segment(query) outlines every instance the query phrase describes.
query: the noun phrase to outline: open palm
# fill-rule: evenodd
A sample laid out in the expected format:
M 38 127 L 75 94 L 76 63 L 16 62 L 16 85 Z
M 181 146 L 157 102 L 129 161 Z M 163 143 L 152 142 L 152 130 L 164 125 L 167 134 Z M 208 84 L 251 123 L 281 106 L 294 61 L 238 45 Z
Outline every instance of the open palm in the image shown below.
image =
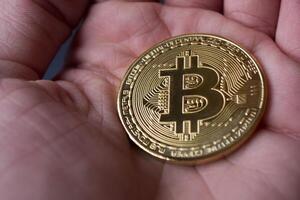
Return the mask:
M 0 193 L 1 199 L 10 200 L 19 199 L 30 200 L 53 199 L 57 200 L 96 199 L 234 199 L 300 199 L 300 122 L 300 86 L 300 0 L 245 0 L 240 1 L 228 0 L 191 0 L 187 1 L 173 0 L 166 1 L 164 5 L 156 2 L 139 2 L 115 1 L 97 2 L 90 6 L 89 11 L 80 31 L 77 35 L 67 67 L 55 81 L 38 80 L 59 45 L 66 37 L 82 15 L 88 3 L 83 0 L 69 1 L 33 1 L 3 0 L 0 9 L 0 76 Z M 142 52 L 156 43 L 171 36 L 195 32 L 217 34 L 239 43 L 255 55 L 262 65 L 269 83 L 269 102 L 267 112 L 255 136 L 245 145 L 235 153 L 223 159 L 209 164 L 189 167 L 167 164 L 152 158 L 139 151 L 130 143 L 118 119 L 116 109 L 116 99 L 118 87 L 121 79 L 131 62 Z

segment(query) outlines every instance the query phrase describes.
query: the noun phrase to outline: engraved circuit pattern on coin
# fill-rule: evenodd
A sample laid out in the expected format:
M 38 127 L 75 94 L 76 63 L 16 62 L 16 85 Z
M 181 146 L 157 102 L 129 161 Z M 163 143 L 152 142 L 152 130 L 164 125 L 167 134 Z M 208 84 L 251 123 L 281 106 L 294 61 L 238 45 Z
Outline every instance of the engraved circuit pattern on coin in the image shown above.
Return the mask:
M 222 37 L 202 34 L 190 34 L 172 38 L 162 42 L 141 55 L 131 66 L 126 74 L 120 89 L 118 100 L 118 110 L 120 118 L 130 138 L 140 147 L 147 152 L 159 158 L 182 163 L 198 163 L 219 158 L 232 151 L 245 141 L 253 132 L 259 121 L 265 108 L 266 98 L 265 82 L 258 64 L 250 54 L 236 44 Z

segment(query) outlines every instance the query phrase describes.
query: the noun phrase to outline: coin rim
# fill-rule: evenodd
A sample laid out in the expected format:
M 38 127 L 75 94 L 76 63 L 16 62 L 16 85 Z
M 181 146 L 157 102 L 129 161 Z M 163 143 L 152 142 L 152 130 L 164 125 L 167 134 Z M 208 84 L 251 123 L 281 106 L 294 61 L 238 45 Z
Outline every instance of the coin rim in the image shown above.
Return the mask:
M 146 50 L 131 63 L 123 77 L 122 81 L 119 86 L 118 90 L 117 103 L 117 109 L 119 118 L 127 134 L 132 142 L 133 142 L 144 151 L 157 158 L 157 160 L 175 164 L 189 165 L 193 165 L 202 164 L 218 160 L 232 153 L 241 147 L 250 137 L 254 135 L 254 133 L 262 119 L 266 110 L 266 105 L 267 105 L 269 89 L 268 88 L 267 81 L 264 70 L 263 70 L 259 61 L 255 58 L 253 54 L 248 51 L 244 46 L 238 43 L 231 40 L 215 34 L 199 33 L 189 33 L 170 37 L 159 42 L 153 45 Z M 127 79 L 126 78 L 131 71 L 131 70 L 139 61 L 142 58 L 150 51 L 155 48 L 169 41 L 173 40 L 177 38 L 192 37 L 197 36 L 212 37 L 224 40 L 240 48 L 248 56 L 254 61 L 257 66 L 262 83 L 262 87 L 263 91 L 261 99 L 263 100 L 262 105 L 259 111 L 260 111 L 255 121 L 249 130 L 241 139 L 236 142 L 232 144 L 227 148 L 225 147 L 223 151 L 217 151 L 208 155 L 199 157 L 185 158 L 171 158 L 157 153 L 150 150 L 139 143 L 134 136 L 132 136 L 122 117 L 122 111 L 120 102 L 121 94 L 123 87 L 124 83 Z

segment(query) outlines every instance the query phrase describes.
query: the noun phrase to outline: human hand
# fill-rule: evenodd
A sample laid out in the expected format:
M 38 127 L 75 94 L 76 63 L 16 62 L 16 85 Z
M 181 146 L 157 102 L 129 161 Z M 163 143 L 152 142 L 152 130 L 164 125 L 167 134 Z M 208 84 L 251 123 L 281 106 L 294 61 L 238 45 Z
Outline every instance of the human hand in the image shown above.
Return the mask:
M 300 0 L 295 0 L 240 0 L 188 0 L 166 0 L 165 5 L 153 2 L 106 1 L 92 4 L 74 45 L 67 67 L 55 81 L 39 80 L 46 69 L 49 62 L 57 49 L 83 14 L 89 2 L 84 0 L 58 1 L 3 0 L 0 9 L 0 77 L 0 123 L 1 127 L 0 140 L 0 195 L 2 199 L 9 200 L 19 199 L 32 200 L 53 199 L 57 200 L 96 199 L 255 199 L 299 199 L 300 173 L 300 123 L 300 86 Z M 238 151 L 223 159 L 209 164 L 189 167 L 168 164 L 149 157 L 144 153 L 140 153 L 130 144 L 117 116 L 116 103 L 117 90 L 121 79 L 130 64 L 140 53 L 156 43 L 168 37 L 191 32 L 216 34 L 230 39 L 242 45 L 256 56 L 261 63 L 269 84 L 269 105 L 265 116 L 255 136 Z M 224 3 L 224 14 L 220 14 Z

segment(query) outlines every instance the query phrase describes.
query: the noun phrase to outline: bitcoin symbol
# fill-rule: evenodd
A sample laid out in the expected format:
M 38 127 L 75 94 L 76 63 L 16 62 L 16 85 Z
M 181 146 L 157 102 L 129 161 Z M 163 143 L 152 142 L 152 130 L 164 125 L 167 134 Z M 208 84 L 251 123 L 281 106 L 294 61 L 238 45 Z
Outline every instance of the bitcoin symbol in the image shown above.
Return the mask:
M 200 66 L 199 61 L 199 55 L 191 55 L 190 51 L 184 56 L 177 56 L 176 61 L 176 68 L 172 69 L 160 70 L 160 77 L 169 77 L 169 112 L 160 116 L 160 122 L 176 122 L 176 133 L 184 133 L 183 126 L 184 122 L 188 122 L 190 125 L 189 129 L 193 132 L 199 132 L 198 127 L 198 121 L 213 118 L 223 109 L 225 101 L 222 93 L 214 88 L 219 82 L 219 76 L 217 72 L 211 68 L 204 66 Z

